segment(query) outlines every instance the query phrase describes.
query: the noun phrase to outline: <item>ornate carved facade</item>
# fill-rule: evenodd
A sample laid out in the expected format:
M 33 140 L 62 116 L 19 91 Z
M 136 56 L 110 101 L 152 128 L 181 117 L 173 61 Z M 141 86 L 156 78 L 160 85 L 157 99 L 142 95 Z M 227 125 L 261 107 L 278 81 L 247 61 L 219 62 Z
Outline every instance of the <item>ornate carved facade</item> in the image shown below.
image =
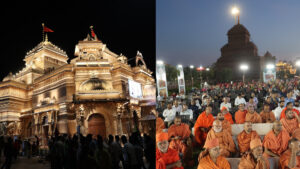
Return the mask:
M 75 48 L 75 58 L 68 63 L 68 57 L 66 53 L 46 39 L 26 54 L 24 61 L 26 66 L 22 70 L 15 74 L 10 73 L 0 84 L 0 134 L 4 134 L 17 135 L 24 138 L 29 138 L 35 135 L 45 139 L 56 132 L 63 134 L 74 134 L 79 131 L 85 135 L 89 133 L 105 136 L 109 134 L 126 134 L 132 131 L 134 125 L 133 116 L 133 112 L 137 112 L 138 119 L 148 114 L 155 108 L 155 82 L 152 76 L 152 73 L 146 66 L 141 53 L 138 52 L 136 58 L 136 67 L 131 67 L 127 62 L 127 57 L 123 55 L 118 55 L 109 50 L 106 45 L 95 37 L 88 35 L 86 39 L 79 41 Z M 128 80 L 132 80 L 141 84 L 143 97 L 138 99 L 130 97 L 128 89 Z M 142 61 L 142 65 L 138 65 L 138 61 Z M 142 126 L 139 122 L 139 127 L 143 130 Z

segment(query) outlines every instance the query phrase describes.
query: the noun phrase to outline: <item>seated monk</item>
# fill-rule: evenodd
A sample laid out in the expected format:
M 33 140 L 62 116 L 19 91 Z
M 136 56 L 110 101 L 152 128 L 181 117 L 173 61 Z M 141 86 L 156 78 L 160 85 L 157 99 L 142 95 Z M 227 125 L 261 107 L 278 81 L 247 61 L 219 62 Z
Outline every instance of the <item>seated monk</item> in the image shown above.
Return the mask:
M 184 155 L 184 150 L 186 149 L 186 145 L 184 144 L 180 138 L 180 137 L 177 136 L 177 137 L 172 136 L 169 140 L 170 140 L 169 147 L 170 148 L 177 151 L 181 157 L 181 155 Z
M 242 156 L 246 153 L 250 152 L 250 144 L 251 140 L 258 139 L 260 139 L 260 137 L 255 130 L 252 130 L 252 123 L 248 121 L 247 120 L 244 124 L 244 129 L 239 135 L 238 133 L 237 140 L 240 153 L 241 157 Z
M 231 123 L 225 119 L 223 113 L 219 112 L 216 118 L 216 120 L 220 120 L 222 122 L 222 126 L 223 130 L 225 130 L 229 132 L 231 136 L 232 134 L 232 130 Z
M 181 118 L 180 116 L 176 116 L 174 120 L 174 124 L 169 127 L 168 132 L 169 140 L 172 136 L 176 137 L 180 137 L 180 139 L 184 139 L 190 136 L 191 132 L 189 128 L 189 125 L 185 124 L 186 123 L 181 123 Z
M 198 161 L 199 161 L 199 163 L 197 169 L 229 169 L 231 168 L 229 162 L 224 157 L 220 155 L 220 148 L 218 140 L 216 138 L 206 142 L 204 148 L 206 149 L 200 153 Z
M 254 110 L 254 106 L 252 105 L 248 105 L 248 112 L 246 114 L 245 121 L 249 121 L 253 123 L 262 123 L 262 120 L 260 115 Z
M 286 110 L 289 109 L 290 109 L 295 112 L 299 115 L 299 111 L 293 107 L 293 102 L 289 102 L 285 105 L 287 106 L 282 110 L 280 117 L 280 119 L 285 118 L 286 114 Z
M 225 119 L 232 124 L 234 124 L 234 121 L 233 121 L 231 113 L 228 111 L 227 107 L 223 106 L 221 110 L 221 111 L 223 114 Z
M 273 123 L 276 119 L 274 114 L 270 109 L 270 105 L 268 104 L 264 104 L 263 109 L 262 113 L 261 111 L 260 114 L 262 121 L 262 123 Z
M 156 169 L 183 169 L 181 161 L 179 155 L 177 151 L 170 148 L 169 149 L 168 134 L 164 132 L 162 132 L 157 134 L 156 135 L 156 140 L 157 144 L 156 153 Z
M 238 107 L 239 109 L 235 114 L 235 118 L 236 124 L 243 124 L 245 121 L 245 117 L 247 112 L 244 108 L 245 106 L 242 102 L 241 105 L 240 103 Z
M 263 147 L 265 148 L 265 152 L 264 152 L 266 156 L 275 157 L 280 157 L 280 156 L 283 152 L 287 150 L 288 146 L 288 142 L 290 139 L 289 133 L 285 130 L 282 129 L 282 126 L 280 122 L 276 120 L 273 124 L 273 129 L 266 135 L 265 136 L 263 142 Z
M 285 169 L 300 168 L 300 141 L 295 138 L 291 138 L 293 139 L 290 139 L 288 145 L 289 149 L 284 152 L 280 157 L 279 163 L 280 162 L 281 169 Z
M 201 113 L 198 117 L 194 126 L 194 133 L 195 139 L 198 144 L 203 145 L 206 139 L 208 131 L 211 129 L 214 119 L 213 115 L 211 114 L 212 110 L 212 109 L 211 105 L 207 105 L 205 111 Z
M 208 132 L 206 142 L 216 138 L 218 139 L 220 147 L 220 155 L 225 157 L 229 157 L 231 154 L 236 152 L 235 144 L 230 133 L 227 131 L 222 129 L 222 123 L 220 120 L 216 120 L 213 122 L 213 126 L 212 129 Z
M 269 169 L 270 167 L 269 161 L 267 157 L 263 156 L 263 151 L 262 144 L 260 139 L 255 139 L 250 142 L 250 153 L 245 154 L 241 159 L 239 164 L 238 169 Z
M 291 136 L 294 130 L 300 127 L 299 126 L 300 119 L 296 112 L 292 111 L 291 109 L 287 109 L 286 112 L 286 114 L 285 118 L 281 119 L 280 121 L 283 127 L 290 135 Z
M 164 128 L 165 130 L 165 125 L 163 119 L 159 117 L 157 117 L 156 120 L 156 133 L 159 133 L 163 131 Z

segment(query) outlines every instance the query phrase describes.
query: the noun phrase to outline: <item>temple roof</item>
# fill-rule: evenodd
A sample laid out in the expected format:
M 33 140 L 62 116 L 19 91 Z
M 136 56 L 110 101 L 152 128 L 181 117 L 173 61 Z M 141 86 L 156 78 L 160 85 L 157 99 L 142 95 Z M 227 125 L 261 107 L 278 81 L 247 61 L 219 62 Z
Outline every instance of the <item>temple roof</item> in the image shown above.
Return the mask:
M 24 58 L 26 58 L 44 49 L 46 49 L 59 54 L 66 57 L 66 58 L 68 57 L 65 51 L 64 51 L 52 43 L 46 38 L 46 40 L 42 42 L 41 42 L 35 47 L 33 49 L 26 53 L 26 57 Z
M 246 34 L 250 35 L 249 31 L 246 29 L 246 27 L 241 24 L 237 24 L 235 25 L 228 31 L 227 35 L 240 34 Z

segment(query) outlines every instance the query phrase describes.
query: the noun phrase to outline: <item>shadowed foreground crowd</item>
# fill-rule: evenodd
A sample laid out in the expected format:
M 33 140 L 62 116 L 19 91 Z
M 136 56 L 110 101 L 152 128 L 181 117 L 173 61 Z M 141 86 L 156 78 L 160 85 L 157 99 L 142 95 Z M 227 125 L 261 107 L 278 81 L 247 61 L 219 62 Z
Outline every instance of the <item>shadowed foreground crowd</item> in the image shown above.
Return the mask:
M 158 114 L 156 125 L 156 141 L 157 145 L 156 152 L 156 169 L 162 169 L 170 168 L 173 169 L 191 168 L 206 169 L 228 169 L 234 167 L 241 169 L 266 169 L 271 167 L 269 159 L 277 159 L 279 168 L 283 169 L 300 167 L 300 130 L 299 125 L 300 121 L 299 112 L 300 92 L 297 78 L 284 81 L 282 79 L 267 83 L 255 82 L 248 83 L 220 84 L 198 91 L 193 91 L 185 100 L 173 94 L 173 97 L 161 99 L 157 108 Z M 258 135 L 258 132 L 252 129 L 252 125 L 271 125 L 273 128 L 264 135 Z M 240 123 L 245 129 L 237 135 L 233 137 L 232 128 L 237 128 Z M 234 158 L 239 159 L 238 166 L 231 166 L 227 158 Z

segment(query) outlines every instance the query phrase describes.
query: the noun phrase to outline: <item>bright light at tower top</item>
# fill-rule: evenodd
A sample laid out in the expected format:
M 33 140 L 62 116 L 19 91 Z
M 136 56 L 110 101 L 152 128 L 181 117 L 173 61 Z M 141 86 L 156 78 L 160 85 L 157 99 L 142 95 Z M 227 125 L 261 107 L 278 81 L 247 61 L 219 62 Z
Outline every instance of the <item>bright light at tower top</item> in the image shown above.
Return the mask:
M 231 10 L 232 15 L 236 15 L 235 16 L 239 14 L 240 11 L 239 10 L 237 7 L 233 7 Z
M 161 60 L 157 60 L 157 64 L 163 64 L 165 63 Z
M 180 68 L 182 68 L 182 65 L 180 64 L 177 66 Z

